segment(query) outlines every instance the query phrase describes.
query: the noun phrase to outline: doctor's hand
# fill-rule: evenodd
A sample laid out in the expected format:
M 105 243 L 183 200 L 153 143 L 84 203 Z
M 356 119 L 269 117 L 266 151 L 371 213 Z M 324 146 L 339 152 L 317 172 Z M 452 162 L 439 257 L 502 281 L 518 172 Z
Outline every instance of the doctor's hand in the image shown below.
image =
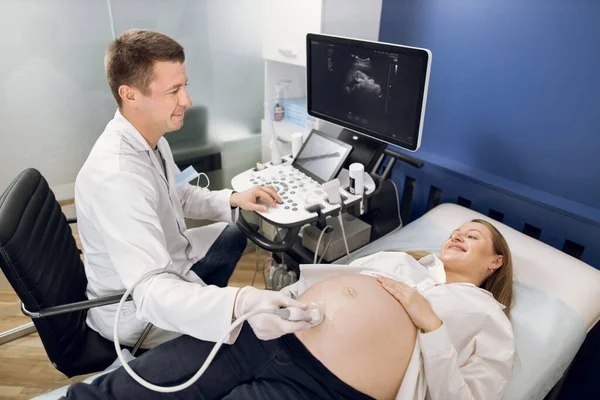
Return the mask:
M 233 192 L 230 198 L 230 205 L 233 207 L 239 207 L 245 210 L 265 212 L 269 209 L 265 204 L 257 204 L 260 199 L 265 203 L 269 204 L 272 207 L 276 207 L 276 203 L 282 203 L 281 199 L 273 187 L 269 186 L 260 187 L 259 185 L 242 192 Z
M 383 277 L 377 277 L 378 283 L 400 303 L 406 311 L 417 328 L 421 329 L 425 333 L 433 331 L 439 328 L 442 324 L 441 319 L 436 315 L 428 301 L 416 289 L 409 286 L 402 282 Z
M 303 309 L 307 309 L 307 305 L 292 299 L 278 292 L 257 289 L 250 286 L 242 288 L 238 293 L 234 309 L 234 315 L 237 319 L 250 312 L 263 309 L 277 309 L 283 307 L 297 307 Z M 264 313 L 251 317 L 248 321 L 257 337 L 262 340 L 268 340 L 275 339 L 283 335 L 307 329 L 311 327 L 310 322 L 300 321 L 291 321 L 285 320 L 276 315 Z

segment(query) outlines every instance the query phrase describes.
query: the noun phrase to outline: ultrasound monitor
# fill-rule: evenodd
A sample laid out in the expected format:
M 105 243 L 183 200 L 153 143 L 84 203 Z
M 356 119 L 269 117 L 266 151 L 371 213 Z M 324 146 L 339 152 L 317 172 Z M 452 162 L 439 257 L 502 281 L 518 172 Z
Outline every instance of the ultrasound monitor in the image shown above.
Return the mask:
M 411 151 L 416 151 L 420 146 L 426 101 L 431 60 L 431 52 L 426 49 L 315 34 L 307 34 L 307 108 L 310 115 L 327 121 L 378 140 L 398 146 Z

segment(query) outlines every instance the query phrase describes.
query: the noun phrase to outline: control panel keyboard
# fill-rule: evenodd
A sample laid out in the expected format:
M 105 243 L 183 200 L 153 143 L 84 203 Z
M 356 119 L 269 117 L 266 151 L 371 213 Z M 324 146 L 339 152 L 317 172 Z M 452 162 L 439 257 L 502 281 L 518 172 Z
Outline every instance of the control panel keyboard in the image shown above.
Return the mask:
M 321 188 L 321 184 L 294 167 L 288 162 L 278 165 L 267 163 L 265 168 L 261 170 L 252 169 L 242 172 L 232 179 L 232 188 L 239 192 L 249 189 L 255 186 L 271 186 L 275 189 L 282 200 L 282 204 L 278 204 L 275 208 L 269 208 L 267 212 L 257 212 L 264 218 L 275 225 L 283 227 L 292 227 L 315 221 L 318 217 L 317 210 L 324 215 L 328 215 L 337 211 L 341 208 L 341 204 L 332 204 L 328 201 L 326 192 Z M 360 196 L 351 195 L 340 186 L 340 193 L 344 204 L 360 200 Z M 372 185 L 370 192 L 374 191 L 374 183 L 371 178 Z M 366 193 L 370 193 L 367 188 Z
M 268 169 L 261 171 L 255 171 L 251 173 L 250 182 L 252 185 L 265 186 L 273 186 L 283 201 L 282 207 L 286 210 L 298 211 L 298 207 L 302 207 L 302 205 L 307 205 L 319 203 L 324 200 L 325 192 L 320 188 L 320 184 L 316 181 L 290 165 L 274 166 Z

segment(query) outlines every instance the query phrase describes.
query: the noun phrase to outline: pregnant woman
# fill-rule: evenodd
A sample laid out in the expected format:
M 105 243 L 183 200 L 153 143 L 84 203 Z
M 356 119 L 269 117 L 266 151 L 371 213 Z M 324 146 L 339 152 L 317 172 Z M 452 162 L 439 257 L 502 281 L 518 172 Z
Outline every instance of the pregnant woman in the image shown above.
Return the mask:
M 222 347 L 210 367 L 194 386 L 174 395 L 155 393 L 137 384 L 121 369 L 96 379 L 92 385 L 76 383 L 69 390 L 66 398 L 162 398 L 168 396 L 203 399 L 452 399 L 500 399 L 511 375 L 514 356 L 514 337 L 508 317 L 512 299 L 512 264 L 510 251 L 502 235 L 487 221 L 473 220 L 456 229 L 442 245 L 441 256 L 427 255 L 418 261 L 409 254 L 401 252 L 382 252 L 356 260 L 348 266 L 334 265 L 304 266 L 299 283 L 284 289 L 311 307 L 319 308 L 325 317 L 323 323 L 308 330 L 269 341 L 259 341 L 248 327 L 244 327 L 233 345 Z M 129 364 L 144 378 L 159 385 L 174 385 L 186 381 L 199 369 L 214 344 L 183 336 L 149 351 Z

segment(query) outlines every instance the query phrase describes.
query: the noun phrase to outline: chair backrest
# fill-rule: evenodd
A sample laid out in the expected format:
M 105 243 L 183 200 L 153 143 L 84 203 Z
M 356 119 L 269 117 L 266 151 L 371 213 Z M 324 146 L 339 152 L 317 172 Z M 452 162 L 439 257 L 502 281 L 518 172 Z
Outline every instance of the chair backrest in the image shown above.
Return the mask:
M 27 309 L 34 312 L 49 307 L 87 300 L 85 293 L 87 281 L 83 265 L 72 232 L 60 207 L 43 176 L 36 169 L 26 169 L 12 182 L 0 198 L 0 268 Z M 77 311 L 50 317 L 34 319 L 34 323 L 49 357 L 55 367 L 68 376 L 77 375 L 102 370 L 116 358 L 111 343 L 86 326 L 87 311 Z

